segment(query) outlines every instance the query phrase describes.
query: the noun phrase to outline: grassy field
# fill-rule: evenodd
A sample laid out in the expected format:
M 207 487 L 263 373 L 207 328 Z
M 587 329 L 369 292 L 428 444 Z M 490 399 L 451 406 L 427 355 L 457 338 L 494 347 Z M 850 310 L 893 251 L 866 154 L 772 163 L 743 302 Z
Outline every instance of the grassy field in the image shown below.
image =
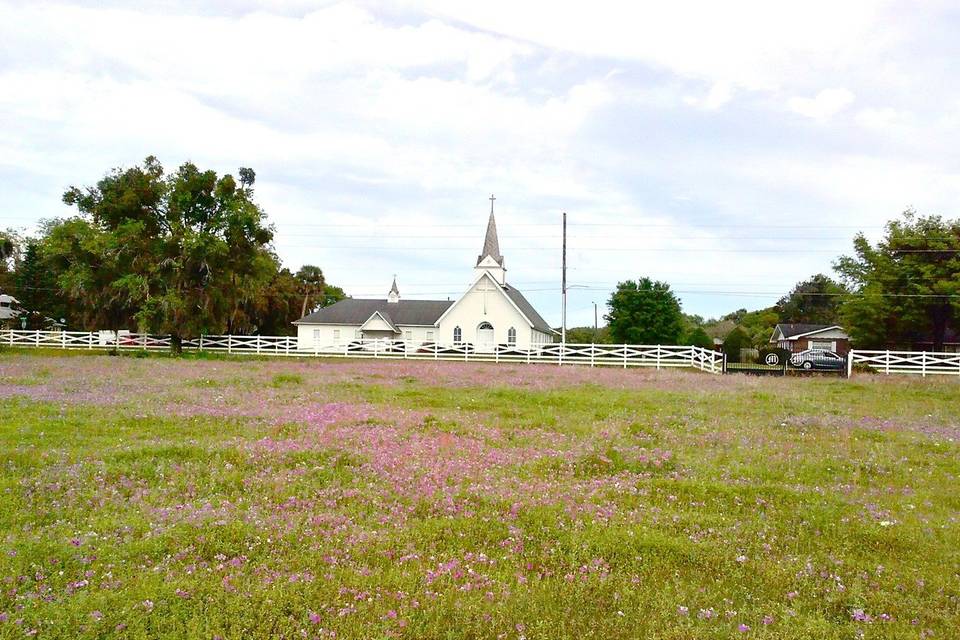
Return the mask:
M 877 377 L 781 379 L 649 371 L 446 363 L 200 360 L 0 353 L 0 638 L 816 638 L 960 638 L 960 382 Z

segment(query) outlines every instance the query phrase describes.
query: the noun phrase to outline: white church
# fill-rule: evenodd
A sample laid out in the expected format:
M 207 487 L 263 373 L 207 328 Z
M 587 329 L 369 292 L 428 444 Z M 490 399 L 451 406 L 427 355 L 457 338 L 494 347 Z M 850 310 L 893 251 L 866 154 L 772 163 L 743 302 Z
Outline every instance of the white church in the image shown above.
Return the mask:
M 359 340 L 403 341 L 410 348 L 416 348 L 417 343 L 470 346 L 478 352 L 490 352 L 498 345 L 525 349 L 535 345 L 551 343 L 557 334 L 519 291 L 507 283 L 504 258 L 500 251 L 491 197 L 491 209 L 482 251 L 477 259 L 472 284 L 458 300 L 402 300 L 395 278 L 386 299 L 345 299 L 307 315 L 294 323 L 297 327 L 299 349 L 312 351 L 339 350 Z

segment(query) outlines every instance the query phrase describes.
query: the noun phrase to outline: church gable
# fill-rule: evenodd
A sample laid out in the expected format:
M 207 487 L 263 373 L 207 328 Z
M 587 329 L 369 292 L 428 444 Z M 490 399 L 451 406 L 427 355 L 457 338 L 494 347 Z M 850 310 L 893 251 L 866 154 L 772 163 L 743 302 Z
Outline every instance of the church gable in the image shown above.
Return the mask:
M 381 312 L 377 311 L 372 314 L 363 324 L 360 328 L 364 331 L 390 331 L 395 333 L 399 333 L 399 331 L 392 321 Z

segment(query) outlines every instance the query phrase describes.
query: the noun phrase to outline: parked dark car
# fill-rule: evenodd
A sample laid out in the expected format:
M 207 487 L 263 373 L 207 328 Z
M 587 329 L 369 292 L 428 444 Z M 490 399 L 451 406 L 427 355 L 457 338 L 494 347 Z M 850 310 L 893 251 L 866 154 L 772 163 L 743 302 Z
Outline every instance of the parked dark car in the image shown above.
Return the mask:
M 846 365 L 846 359 L 838 354 L 830 351 L 810 349 L 796 353 L 791 357 L 790 361 L 793 366 L 807 370 L 843 370 Z

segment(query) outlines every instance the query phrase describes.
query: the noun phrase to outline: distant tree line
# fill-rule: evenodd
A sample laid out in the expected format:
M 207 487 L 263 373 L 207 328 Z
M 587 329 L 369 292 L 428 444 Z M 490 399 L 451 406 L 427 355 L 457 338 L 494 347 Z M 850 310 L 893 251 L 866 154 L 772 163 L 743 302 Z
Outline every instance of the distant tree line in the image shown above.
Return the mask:
M 568 330 L 568 342 L 698 345 L 712 349 L 716 338 L 731 355 L 742 349 L 767 345 L 776 323 L 801 323 L 843 326 L 858 348 L 875 348 L 930 343 L 934 350 L 942 350 L 948 331 L 956 331 L 960 312 L 960 221 L 945 220 L 938 216 L 923 217 L 908 209 L 901 218 L 886 224 L 884 237 L 873 246 L 862 233 L 855 237 L 853 255 L 840 257 L 833 265 L 839 280 L 819 273 L 797 284 L 772 307 L 751 311 L 741 309 L 712 320 L 683 313 L 679 300 L 667 283 L 644 278 L 620 282 L 607 302 L 606 327 L 579 327 Z
M 32 329 L 61 318 L 71 328 L 91 330 L 130 328 L 171 335 L 175 345 L 204 333 L 285 334 L 292 332 L 291 322 L 313 309 L 346 297 L 341 288 L 327 284 L 319 267 L 306 265 L 295 273 L 283 267 L 272 246 L 274 231 L 254 197 L 255 172 L 241 167 L 236 176 L 201 170 L 189 161 L 168 175 L 155 157 L 148 157 L 141 166 L 113 170 L 95 185 L 86 188 L 70 187 L 62 200 L 77 209 L 73 217 L 45 221 L 38 237 L 28 239 L 12 231 L 0 235 L 0 291 L 11 292 L 18 300 Z

